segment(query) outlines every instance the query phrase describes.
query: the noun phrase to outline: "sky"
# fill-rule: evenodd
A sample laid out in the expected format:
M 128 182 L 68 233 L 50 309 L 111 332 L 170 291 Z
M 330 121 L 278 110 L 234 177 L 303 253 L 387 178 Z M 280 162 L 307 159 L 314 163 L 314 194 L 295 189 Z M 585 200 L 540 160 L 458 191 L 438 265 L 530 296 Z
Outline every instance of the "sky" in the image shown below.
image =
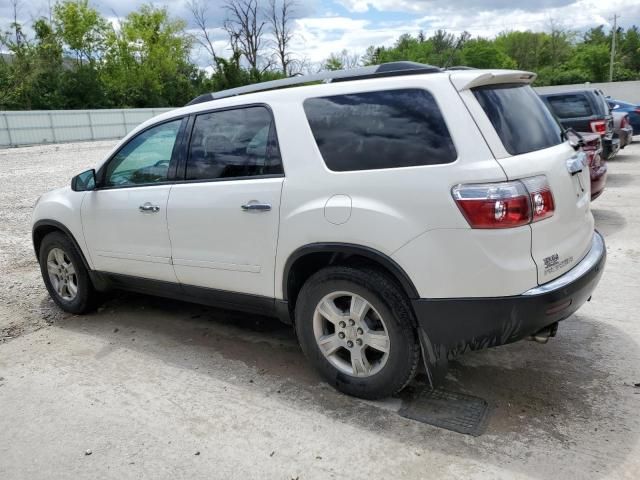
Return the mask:
M 612 25 L 614 13 L 618 15 L 618 24 L 626 28 L 633 24 L 640 25 L 640 0 L 468 0 L 297 0 L 294 38 L 292 48 L 298 59 L 313 63 L 321 62 L 332 53 L 346 49 L 353 53 L 363 54 L 369 45 L 391 45 L 403 33 L 417 34 L 421 29 L 427 34 L 439 28 L 458 33 L 466 30 L 474 36 L 492 37 L 504 30 L 521 30 L 548 31 L 552 21 L 565 28 L 579 31 L 602 24 L 608 28 Z M 166 6 L 171 14 L 187 20 L 190 29 L 194 29 L 185 0 L 90 0 L 90 3 L 113 22 L 145 3 Z M 208 0 L 208 19 L 217 49 L 224 54 L 227 48 L 226 34 L 220 27 L 224 19 L 223 0 Z M 47 15 L 50 0 L 20 0 L 19 19 L 26 23 L 39 16 Z M 0 28 L 5 31 L 11 20 L 11 0 L 0 0 Z M 196 50 L 193 55 L 196 62 L 204 67 L 208 61 L 204 52 Z M 261 0 L 266 6 L 267 0 Z

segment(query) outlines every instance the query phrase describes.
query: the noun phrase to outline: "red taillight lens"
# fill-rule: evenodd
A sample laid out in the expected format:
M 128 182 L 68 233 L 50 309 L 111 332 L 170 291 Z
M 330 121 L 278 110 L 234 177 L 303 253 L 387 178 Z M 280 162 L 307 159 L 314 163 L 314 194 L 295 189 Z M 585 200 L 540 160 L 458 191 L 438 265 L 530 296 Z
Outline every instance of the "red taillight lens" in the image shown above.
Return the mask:
M 621 123 L 621 128 L 626 128 L 629 124 L 629 120 L 627 116 L 626 116 L 622 118 Z
M 533 217 L 532 222 L 535 222 L 552 216 L 555 209 L 554 200 L 546 176 L 537 176 L 524 179 L 522 181 L 530 195 L 532 206 Z
M 510 228 L 528 224 L 531 220 L 531 205 L 528 193 L 521 182 L 503 182 L 499 183 L 459 185 L 453 188 L 452 192 L 456 202 L 472 228 Z
M 598 121 L 594 121 L 590 122 L 590 127 L 593 133 L 603 134 L 606 133 L 607 128 L 606 126 L 606 122 L 602 120 L 596 120 Z
M 510 228 L 521 226 L 552 216 L 555 208 L 553 197 L 545 176 L 537 176 L 518 181 L 494 183 L 457 185 L 452 190 L 452 194 L 458 206 L 472 228 L 483 229 Z

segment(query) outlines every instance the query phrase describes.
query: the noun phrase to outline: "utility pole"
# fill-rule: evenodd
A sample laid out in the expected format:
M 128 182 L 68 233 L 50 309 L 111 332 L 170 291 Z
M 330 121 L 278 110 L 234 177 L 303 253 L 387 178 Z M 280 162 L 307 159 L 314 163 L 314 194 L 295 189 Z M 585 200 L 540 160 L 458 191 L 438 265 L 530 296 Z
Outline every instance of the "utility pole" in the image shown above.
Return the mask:
M 614 14 L 613 21 L 612 41 L 611 50 L 609 78 L 609 82 L 613 82 L 613 77 L 614 63 L 616 46 L 617 24 L 617 14 Z

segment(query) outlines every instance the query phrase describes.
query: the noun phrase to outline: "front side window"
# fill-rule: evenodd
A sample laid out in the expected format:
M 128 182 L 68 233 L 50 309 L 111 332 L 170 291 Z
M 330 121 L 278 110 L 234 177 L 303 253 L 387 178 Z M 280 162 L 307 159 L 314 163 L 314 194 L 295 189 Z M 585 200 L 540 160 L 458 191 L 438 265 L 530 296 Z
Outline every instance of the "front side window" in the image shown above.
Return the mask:
M 455 161 L 457 154 L 441 112 L 433 97 L 429 92 L 419 89 L 394 90 L 359 93 L 307 99 L 304 103 L 304 109 L 317 145 L 328 168 L 334 171 L 348 171 L 393 168 L 441 164 Z
M 239 178 L 282 174 L 283 170 L 271 114 L 267 108 L 259 106 L 213 112 L 197 115 L 192 132 L 186 176 L 186 180 L 210 180 L 226 178 Z
M 473 90 L 475 97 L 488 117 L 507 151 L 512 155 L 517 155 L 544 149 L 563 143 L 562 129 L 549 110 L 530 86 L 519 84 L 499 84 L 480 87 Z
M 178 119 L 146 130 L 128 142 L 112 159 L 107 166 L 105 174 L 105 186 L 112 187 L 152 184 L 168 180 L 168 171 L 174 147 L 182 119 Z

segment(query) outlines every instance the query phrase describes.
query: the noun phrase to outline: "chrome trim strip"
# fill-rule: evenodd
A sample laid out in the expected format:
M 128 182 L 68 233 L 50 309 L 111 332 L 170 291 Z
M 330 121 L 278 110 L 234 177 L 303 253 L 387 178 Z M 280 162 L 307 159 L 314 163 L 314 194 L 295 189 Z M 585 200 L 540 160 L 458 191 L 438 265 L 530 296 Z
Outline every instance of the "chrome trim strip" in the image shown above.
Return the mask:
M 602 236 L 595 230 L 592 240 L 592 245 L 590 250 L 583 260 L 567 273 L 556 279 L 540 286 L 531 289 L 521 294 L 524 296 L 532 296 L 547 293 L 562 288 L 580 278 L 593 268 L 601 259 L 605 252 L 605 245 Z

